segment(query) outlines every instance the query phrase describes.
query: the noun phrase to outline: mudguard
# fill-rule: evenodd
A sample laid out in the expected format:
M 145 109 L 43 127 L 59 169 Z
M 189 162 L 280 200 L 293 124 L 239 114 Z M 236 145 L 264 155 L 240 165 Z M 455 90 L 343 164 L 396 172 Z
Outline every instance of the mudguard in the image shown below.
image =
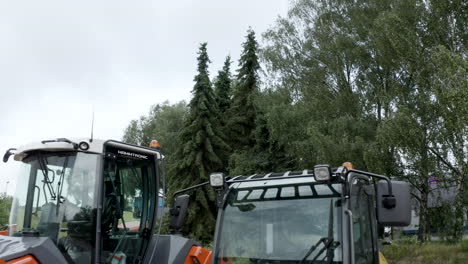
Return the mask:
M 34 257 L 30 255 L 26 255 L 26 256 L 14 259 L 7 262 L 6 262 L 1 259 L 0 260 L 0 264 L 40 264 Z
M 67 263 L 67 262 L 57 247 L 50 238 L 46 237 L 20 237 L 0 236 L 0 259 L 8 263 L 9 261 L 30 255 L 34 257 L 39 263 Z
M 151 263 L 164 264 L 210 264 L 211 252 L 201 247 L 201 245 L 190 239 L 175 235 L 160 235 L 159 238 L 155 235 L 149 245 L 144 261 L 147 264 Z
M 212 251 L 205 249 L 200 246 L 192 246 L 192 247 L 186 258 L 184 262 L 184 264 L 210 264 L 211 260 Z

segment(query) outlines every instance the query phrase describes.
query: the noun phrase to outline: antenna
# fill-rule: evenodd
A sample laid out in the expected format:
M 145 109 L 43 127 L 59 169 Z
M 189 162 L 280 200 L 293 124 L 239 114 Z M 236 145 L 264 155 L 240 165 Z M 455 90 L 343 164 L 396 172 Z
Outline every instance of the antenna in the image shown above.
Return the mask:
M 93 140 L 93 136 L 94 124 L 94 110 L 92 113 L 92 122 L 91 133 L 90 144 Z

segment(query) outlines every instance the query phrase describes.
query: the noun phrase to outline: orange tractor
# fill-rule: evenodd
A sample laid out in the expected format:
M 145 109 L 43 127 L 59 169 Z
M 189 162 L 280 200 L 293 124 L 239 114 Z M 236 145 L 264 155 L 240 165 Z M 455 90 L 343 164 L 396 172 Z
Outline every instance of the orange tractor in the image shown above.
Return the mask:
M 192 240 L 173 235 L 159 236 L 154 234 L 161 217 L 164 193 L 164 172 L 162 166 L 163 157 L 157 148 L 136 146 L 112 140 L 72 139 L 60 138 L 30 144 L 16 149 L 9 149 L 2 160 L 6 163 L 11 155 L 17 161 L 22 163 L 18 172 L 17 189 L 13 198 L 9 229 L 3 232 L 9 236 L 0 236 L 0 263 L 30 264 L 35 263 L 165 263 L 205 263 L 211 253 L 203 249 Z

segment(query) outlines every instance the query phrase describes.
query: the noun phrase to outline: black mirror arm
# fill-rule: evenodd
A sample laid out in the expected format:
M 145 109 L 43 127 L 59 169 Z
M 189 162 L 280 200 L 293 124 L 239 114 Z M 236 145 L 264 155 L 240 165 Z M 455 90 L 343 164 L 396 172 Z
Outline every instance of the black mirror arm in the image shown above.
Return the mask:
M 215 189 L 216 196 L 216 200 L 217 206 L 218 208 L 222 208 L 224 204 L 224 196 L 226 192 L 228 189 L 226 184 L 223 188 L 219 188 Z
M 364 171 L 358 170 L 353 170 L 348 170 L 346 173 L 346 179 L 348 179 L 348 175 L 352 172 L 368 176 L 374 178 L 376 178 L 381 179 L 386 181 L 388 186 L 388 195 L 384 195 L 383 204 L 386 209 L 390 209 L 395 207 L 396 205 L 396 200 L 393 194 L 392 190 L 392 186 L 391 182 L 389 178 L 385 176 Z
M 207 185 L 209 185 L 209 182 L 205 182 L 200 184 L 199 184 L 183 189 L 177 191 L 173 193 L 172 198 L 173 196 L 172 203 L 172 204 L 174 203 L 174 199 L 180 194 L 185 193 L 204 186 Z
M 172 198 L 170 203 L 171 205 L 169 211 L 169 212 L 171 216 L 171 222 L 169 228 L 171 233 L 174 234 L 181 234 L 182 230 L 182 226 L 179 222 L 179 218 L 181 217 L 185 217 L 186 216 L 181 216 L 181 209 L 180 205 L 177 205 L 176 201 L 178 197 L 182 194 L 193 190 L 204 186 L 209 184 L 209 182 L 206 182 L 199 184 L 183 189 L 177 191 L 173 193 Z
M 11 152 L 17 149 L 15 148 L 11 148 L 9 149 L 5 152 L 5 153 L 3 157 L 3 162 L 6 163 L 11 155 L 14 154 Z

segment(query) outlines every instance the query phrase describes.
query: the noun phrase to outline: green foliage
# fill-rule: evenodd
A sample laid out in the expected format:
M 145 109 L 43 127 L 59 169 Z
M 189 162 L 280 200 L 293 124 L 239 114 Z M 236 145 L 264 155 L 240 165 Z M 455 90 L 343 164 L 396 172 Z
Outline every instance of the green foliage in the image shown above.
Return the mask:
M 276 27 L 263 34 L 268 43 L 261 53 L 270 73 L 269 77 L 278 96 L 282 95 L 287 99 L 271 107 L 268 118 L 272 127 L 272 134 L 282 145 L 289 146 L 288 152 L 295 153 L 298 160 L 309 167 L 319 163 L 340 164 L 347 160 L 353 161 L 359 168 L 366 169 L 367 165 L 363 158 L 366 147 L 375 137 L 375 117 L 364 115 L 364 108 L 360 103 L 356 75 L 360 67 L 357 56 L 362 53 L 361 48 L 356 46 L 355 39 L 359 37 L 352 34 L 351 26 L 345 21 L 350 18 L 344 17 L 343 10 L 336 11 L 338 3 L 300 1 L 290 10 L 288 18 L 279 19 Z
M 463 252 L 468 252 L 468 240 L 462 240 L 461 243 L 461 248 Z
M 14 198 L 10 196 L 5 193 L 0 193 L 0 226 L 7 225 L 9 222 L 9 216 L 13 199 Z
M 142 128 L 145 118 L 146 117 L 141 117 L 140 120 L 132 120 L 125 130 L 124 132 L 123 141 L 130 144 L 139 145 L 143 143 L 142 136 Z
M 255 144 L 254 135 L 256 116 L 256 104 L 255 100 L 259 90 L 258 70 L 260 69 L 257 53 L 258 45 L 256 40 L 254 31 L 249 28 L 246 40 L 242 45 L 243 49 L 239 62 L 239 67 L 237 77 L 237 82 L 234 90 L 231 108 L 229 109 L 227 114 L 228 118 L 227 126 L 229 129 L 229 135 L 228 133 L 230 143 L 236 150 L 240 150 L 251 147 Z
M 464 206 L 458 201 L 442 201 L 440 206 L 435 208 L 430 208 L 428 215 L 428 221 L 435 231 L 439 238 L 450 243 L 454 243 L 462 240 L 463 236 L 463 229 L 464 225 L 463 220 L 463 210 L 459 210 Z
M 223 66 L 222 70 L 218 72 L 218 76 L 216 77 L 215 86 L 215 92 L 216 98 L 220 112 L 223 113 L 230 107 L 231 103 L 231 76 L 230 69 L 231 61 L 231 57 L 227 56 Z
M 225 137 L 221 131 L 220 114 L 208 74 L 208 66 L 209 60 L 206 48 L 207 43 L 202 43 L 198 55 L 198 73 L 195 77 L 195 84 L 192 92 L 193 97 L 189 105 L 189 112 L 183 128 L 179 135 L 179 145 L 175 154 L 175 157 L 178 161 L 170 171 L 169 176 L 174 179 L 174 187 L 179 188 L 187 187 L 207 181 L 210 173 L 225 170 L 225 162 L 227 159 L 230 148 L 225 142 Z M 214 227 L 216 216 L 216 207 L 214 203 L 214 194 L 212 188 L 206 187 L 191 194 L 191 203 L 185 227 L 193 236 L 196 239 L 203 242 L 211 240 L 214 232 Z
M 287 17 L 278 18 L 277 23 L 263 34 L 264 44 L 260 50 L 253 30 L 249 29 L 244 43 L 236 78 L 230 77 L 230 57 L 226 58 L 223 69 L 218 72 L 213 92 L 208 74 L 208 57 L 205 43 L 201 46 L 198 59 L 198 72 L 193 90 L 193 98 L 188 107 L 183 103 L 176 105 L 163 104 L 152 108 L 150 115 L 131 122 L 127 128 L 124 139 L 128 142 L 145 145 L 153 138 L 160 139 L 170 167 L 169 179 L 172 191 L 206 181 L 210 171 L 228 171 L 232 175 L 310 168 L 319 163 L 328 163 L 334 166 L 350 160 L 359 168 L 410 181 L 420 217 L 419 240 L 426 241 L 430 227 L 443 230 L 442 238 L 458 242 L 461 238 L 462 216 L 467 213 L 468 202 L 466 184 L 468 177 L 467 149 L 468 131 L 468 91 L 466 51 L 467 2 L 456 0 L 439 1 L 407 0 L 373 0 L 363 1 L 301 0 L 292 2 Z M 187 229 L 198 239 L 210 240 L 215 214 L 212 191 L 208 188 L 193 195 Z M 428 209 L 428 197 L 432 191 L 428 183 L 428 177 L 436 178 L 442 186 L 457 186 L 458 192 L 454 202 L 433 210 Z M 259 57 L 263 63 L 266 77 L 261 79 Z
M 161 144 L 161 149 L 163 153 L 170 156 L 170 154 L 174 153 L 178 145 L 176 138 L 183 125 L 184 119 L 187 112 L 187 106 L 184 100 L 175 104 L 171 104 L 166 101 L 166 102 L 152 106 L 148 115 L 146 116 L 141 116 L 139 120 L 132 120 L 129 125 L 125 130 L 123 138 L 123 141 L 128 143 L 145 146 L 148 146 L 152 139 L 157 139 Z
M 468 241 L 464 239 L 464 241 L 454 244 L 439 242 L 427 242 L 422 244 L 414 242 L 402 241 L 404 242 L 395 242 L 391 245 L 383 247 L 383 253 L 389 264 L 408 263 L 423 264 L 434 264 L 438 263 L 457 264 L 465 263 L 468 258 L 468 252 L 466 245 Z
M 303 0 L 294 2 L 287 17 L 278 19 L 277 24 L 263 35 L 267 43 L 261 53 L 268 72 L 268 81 L 272 90 L 269 95 L 273 100 L 266 111 L 272 137 L 294 154 L 300 165 L 322 163 L 338 164 L 346 160 L 352 160 L 360 169 L 367 169 L 407 180 L 411 183 L 418 198 L 420 221 L 420 240 L 425 240 L 429 229 L 428 216 L 428 176 L 436 177 L 442 184 L 459 186 L 456 210 L 466 210 L 466 195 L 467 163 L 466 156 L 468 99 L 466 75 L 468 67 L 464 59 L 466 32 L 461 25 L 466 19 L 466 4 L 459 1 L 427 1 L 411 0 L 389 1 L 358 1 Z M 458 221 L 455 230 L 459 230 L 463 221 Z
M 152 106 L 148 115 L 146 116 L 142 116 L 137 120 L 132 120 L 124 132 L 123 141 L 128 143 L 145 146 L 148 146 L 152 139 L 157 139 L 161 144 L 161 150 L 165 157 L 165 167 L 171 167 L 178 161 L 174 158 L 174 154 L 179 145 L 178 135 L 183 126 L 188 109 L 186 102 L 182 101 L 175 104 L 171 104 L 166 102 Z M 171 182 L 170 177 L 167 181 Z
M 380 46 L 384 53 L 397 67 L 393 74 L 398 76 L 394 106 L 379 128 L 379 143 L 389 149 L 393 148 L 398 152 L 406 174 L 402 176 L 412 184 L 419 194 L 420 233 L 418 238 L 425 241 L 429 226 L 428 219 L 427 197 L 429 192 L 428 181 L 428 176 L 436 176 L 438 180 L 447 184 L 461 185 L 459 196 L 464 193 L 463 172 L 467 168 L 466 159 L 460 158 L 466 155 L 466 150 L 461 150 L 460 146 L 466 144 L 466 118 L 461 118 L 467 103 L 457 104 L 458 98 L 453 97 L 447 101 L 445 94 L 464 86 L 466 92 L 466 81 L 457 77 L 461 74 L 466 73 L 466 63 L 456 59 L 458 55 L 453 51 L 463 47 L 443 46 L 449 43 L 436 36 L 443 31 L 436 28 L 433 19 L 438 16 L 437 20 L 451 19 L 445 15 L 451 16 L 455 10 L 442 14 L 438 8 L 438 3 L 433 2 L 429 4 L 419 1 L 399 1 L 393 9 L 381 15 L 378 22 L 381 29 L 379 36 L 385 43 Z M 456 43 L 460 36 L 446 36 Z M 466 99 L 466 94 L 457 93 L 461 100 Z M 446 74 L 447 70 L 452 73 L 454 81 Z M 460 129 L 455 129 L 454 122 L 459 124 Z M 450 159 L 450 154 L 458 158 Z M 457 235 L 459 240 L 462 236 Z
M 229 171 L 231 175 L 236 175 L 273 172 L 278 171 L 294 170 L 295 166 L 294 158 L 285 151 L 284 147 L 280 145 L 277 141 L 271 138 L 270 131 L 264 114 L 258 113 L 255 125 L 256 125 L 254 133 L 255 137 L 255 145 L 248 149 L 242 149 L 235 152 L 231 155 Z

